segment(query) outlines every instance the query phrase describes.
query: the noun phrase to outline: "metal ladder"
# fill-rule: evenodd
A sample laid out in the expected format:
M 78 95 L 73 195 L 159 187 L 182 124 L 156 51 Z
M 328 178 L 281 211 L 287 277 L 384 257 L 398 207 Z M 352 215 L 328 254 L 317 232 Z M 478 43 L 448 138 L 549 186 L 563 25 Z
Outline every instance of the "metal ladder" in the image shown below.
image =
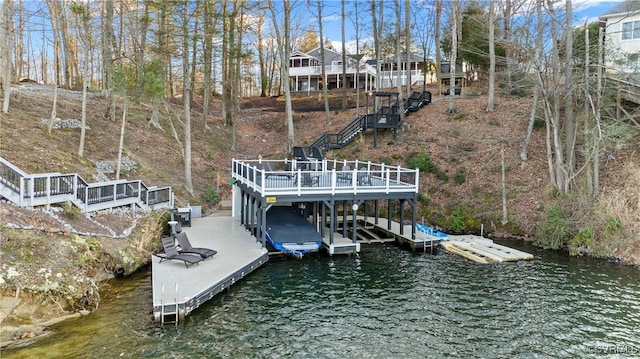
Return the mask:
M 178 284 L 176 281 L 175 286 L 174 309 L 173 311 L 166 311 L 165 300 L 164 301 L 165 295 L 165 286 L 162 282 L 161 291 L 161 325 L 168 324 L 173 324 L 177 326 L 179 321 L 179 317 L 178 294 Z M 168 316 L 172 319 L 167 319 Z

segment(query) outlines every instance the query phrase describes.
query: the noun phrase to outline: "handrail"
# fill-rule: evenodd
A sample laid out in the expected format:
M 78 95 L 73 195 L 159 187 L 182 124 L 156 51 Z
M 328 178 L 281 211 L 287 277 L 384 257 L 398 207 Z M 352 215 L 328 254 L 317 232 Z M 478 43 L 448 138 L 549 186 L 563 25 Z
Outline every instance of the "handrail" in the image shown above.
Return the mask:
M 19 206 L 50 205 L 69 201 L 77 205 L 84 212 L 135 204 L 146 210 L 151 209 L 151 206 L 160 206 L 173 207 L 173 196 L 171 187 L 149 188 L 141 180 L 117 180 L 93 183 L 89 183 L 77 174 L 46 173 L 29 175 L 0 156 L 0 190 L 7 189 L 14 195 L 8 194 L 4 196 Z
M 259 192 L 262 196 L 289 195 L 297 195 L 314 193 L 357 193 L 361 192 L 396 193 L 418 192 L 419 176 L 419 170 L 362 161 L 341 161 L 324 159 L 318 162 L 317 170 L 302 170 L 301 166 L 293 167 L 299 169 L 281 170 L 272 170 L 267 168 L 280 168 L 289 160 L 238 160 L 232 159 L 232 177 L 237 181 L 253 191 Z M 350 170 L 342 170 L 348 166 Z

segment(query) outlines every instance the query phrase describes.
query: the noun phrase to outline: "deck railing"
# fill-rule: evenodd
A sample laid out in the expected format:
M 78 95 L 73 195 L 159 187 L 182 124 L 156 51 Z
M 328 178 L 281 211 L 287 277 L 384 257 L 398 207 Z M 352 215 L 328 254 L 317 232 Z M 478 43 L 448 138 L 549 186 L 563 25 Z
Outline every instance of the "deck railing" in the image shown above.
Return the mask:
M 328 160 L 310 161 L 282 160 L 278 161 L 268 160 L 234 160 L 232 162 L 232 175 L 237 181 L 258 192 L 263 196 L 288 195 L 294 194 L 347 193 L 367 192 L 372 193 L 417 193 L 419 186 L 419 170 L 369 162 Z
M 139 180 L 118 180 L 105 182 L 89 183 L 77 174 L 70 174 L 50 173 L 29 175 L 0 156 L 0 188 L 2 196 L 20 206 L 29 207 L 43 205 L 48 206 L 69 201 L 75 204 L 84 212 L 135 204 L 146 210 L 156 208 L 173 208 L 173 195 L 171 187 L 149 187 Z

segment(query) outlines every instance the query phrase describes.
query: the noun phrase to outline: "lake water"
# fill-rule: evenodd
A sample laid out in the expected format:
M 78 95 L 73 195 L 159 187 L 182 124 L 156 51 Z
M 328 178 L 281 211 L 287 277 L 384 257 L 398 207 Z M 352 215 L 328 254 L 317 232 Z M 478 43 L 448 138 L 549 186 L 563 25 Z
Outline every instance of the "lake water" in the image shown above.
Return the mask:
M 360 256 L 342 257 L 313 256 L 302 259 L 273 260 L 224 293 L 194 311 L 182 325 L 161 327 L 151 322 L 151 282 L 149 269 L 124 280 L 114 281 L 103 290 L 103 302 L 95 314 L 55 326 L 56 333 L 31 347 L 3 352 L 2 358 L 349 358 L 455 358 L 640 357 L 640 270 L 592 259 L 570 258 L 561 253 L 539 250 L 519 242 L 509 242 L 510 246 L 536 254 L 535 259 L 527 262 L 481 265 L 441 251 L 433 255 L 408 252 L 392 245 L 364 247 Z

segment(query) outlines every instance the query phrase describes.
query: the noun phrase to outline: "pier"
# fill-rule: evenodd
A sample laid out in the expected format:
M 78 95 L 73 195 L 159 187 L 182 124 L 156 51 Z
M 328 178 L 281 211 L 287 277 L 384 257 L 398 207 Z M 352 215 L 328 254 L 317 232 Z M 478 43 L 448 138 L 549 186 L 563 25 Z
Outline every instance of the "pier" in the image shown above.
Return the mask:
M 233 220 L 227 212 L 222 215 L 200 218 L 192 218 L 192 227 L 183 227 L 182 231 L 186 233 L 194 247 L 204 247 L 216 250 L 217 254 L 187 268 L 181 261 L 164 261 L 160 263 L 160 257 L 153 256 L 152 263 L 153 311 L 154 321 L 164 324 L 181 322 L 192 311 L 208 300 L 237 282 L 268 261 L 268 253 L 244 227 L 238 222 Z

